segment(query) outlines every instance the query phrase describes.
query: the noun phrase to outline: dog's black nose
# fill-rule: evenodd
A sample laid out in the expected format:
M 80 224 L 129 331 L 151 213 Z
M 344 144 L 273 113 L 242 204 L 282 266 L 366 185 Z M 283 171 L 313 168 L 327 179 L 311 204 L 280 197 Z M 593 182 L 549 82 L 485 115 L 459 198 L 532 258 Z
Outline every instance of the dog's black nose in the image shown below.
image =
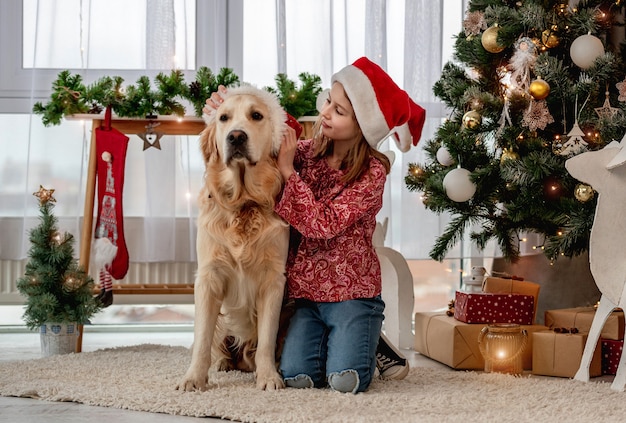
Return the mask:
M 240 146 L 246 143 L 248 138 L 246 133 L 244 131 L 238 130 L 234 130 L 229 133 L 227 137 L 228 143 L 234 146 Z

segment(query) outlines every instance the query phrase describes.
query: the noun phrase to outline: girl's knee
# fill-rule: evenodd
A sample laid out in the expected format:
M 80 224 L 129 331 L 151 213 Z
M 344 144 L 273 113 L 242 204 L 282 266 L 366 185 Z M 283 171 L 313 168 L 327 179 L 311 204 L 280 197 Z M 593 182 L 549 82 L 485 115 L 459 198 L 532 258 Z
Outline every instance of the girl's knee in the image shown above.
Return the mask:
M 286 386 L 294 388 L 314 388 L 314 383 L 310 376 L 303 374 L 299 374 L 294 377 L 290 378 L 286 378 L 284 379 Z
M 346 393 L 357 393 L 359 390 L 360 382 L 359 373 L 355 370 L 350 369 L 335 373 L 331 373 L 328 378 L 328 383 L 331 388 L 336 391 Z

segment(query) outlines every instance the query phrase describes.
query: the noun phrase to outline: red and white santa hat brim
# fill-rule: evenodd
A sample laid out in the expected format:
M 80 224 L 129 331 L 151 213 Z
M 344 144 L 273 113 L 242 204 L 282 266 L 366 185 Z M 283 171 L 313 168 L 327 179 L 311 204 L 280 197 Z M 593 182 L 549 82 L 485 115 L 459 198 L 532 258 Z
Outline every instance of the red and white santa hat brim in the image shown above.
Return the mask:
M 341 83 L 347 96 L 351 102 L 357 120 L 365 138 L 372 147 L 377 149 L 382 142 L 391 135 L 395 135 L 396 142 L 399 149 L 404 152 L 408 151 L 412 144 L 416 146 L 420 138 L 426 115 L 425 110 L 413 101 L 405 91 L 400 88 L 382 68 L 365 57 L 361 57 L 352 64 L 345 67 L 332 76 L 332 81 Z

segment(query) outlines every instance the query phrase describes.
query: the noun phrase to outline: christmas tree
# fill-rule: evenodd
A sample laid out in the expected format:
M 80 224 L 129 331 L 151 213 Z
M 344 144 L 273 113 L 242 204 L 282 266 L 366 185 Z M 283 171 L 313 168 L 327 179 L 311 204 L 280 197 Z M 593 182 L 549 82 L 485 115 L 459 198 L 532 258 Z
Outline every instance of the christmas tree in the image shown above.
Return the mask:
M 496 240 L 505 258 L 514 261 L 519 257 L 521 235 L 526 232 L 539 233 L 544 241 L 539 246 L 552 261 L 561 256 L 571 257 L 587 251 L 597 198 L 592 187 L 571 177 L 563 165 L 567 159 L 584 151 L 599 149 L 614 140 L 621 140 L 626 130 L 626 89 L 623 35 L 623 6 L 620 1 L 471 0 L 469 4 L 462 32 L 456 37 L 454 59 L 445 65 L 441 77 L 433 87 L 433 92 L 452 112 L 425 146 L 427 163 L 411 163 L 405 179 L 408 189 L 423 192 L 422 200 L 427 208 L 437 213 L 449 212 L 451 216 L 448 226 L 436 241 L 430 253 L 433 259 L 442 260 L 450 249 L 469 231 L 471 240 L 481 249 L 491 240 Z
M 83 324 L 102 307 L 93 295 L 94 285 L 93 279 L 86 274 L 73 257 L 73 236 L 69 233 L 59 233 L 57 226 L 57 219 L 52 212 L 55 200 L 53 196 L 54 191 L 41 188 L 33 194 L 39 198 L 40 218 L 40 225 L 32 229 L 29 234 L 31 246 L 24 276 L 17 281 L 17 288 L 27 299 L 24 317 L 27 326 L 32 330 L 46 323 L 74 323 Z

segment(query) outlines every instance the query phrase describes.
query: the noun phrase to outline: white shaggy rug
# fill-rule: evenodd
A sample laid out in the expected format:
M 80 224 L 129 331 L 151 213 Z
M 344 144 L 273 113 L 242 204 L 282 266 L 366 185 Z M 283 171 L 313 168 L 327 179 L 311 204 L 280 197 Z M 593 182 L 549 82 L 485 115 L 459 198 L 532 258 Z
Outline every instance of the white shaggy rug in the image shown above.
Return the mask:
M 338 393 L 325 389 L 289 389 L 270 392 L 255 389 L 252 375 L 238 372 L 222 372 L 210 375 L 217 384 L 207 392 L 184 393 L 173 389 L 190 362 L 190 349 L 156 345 L 141 345 L 31 360 L 0 363 L 0 395 L 36 398 L 49 401 L 68 401 L 97 406 L 180 415 L 204 417 L 208 416 L 243 422 L 422 422 L 537 422 L 560 421 L 567 422 L 622 421 L 626 415 L 626 393 L 612 391 L 606 382 L 583 383 L 567 379 L 526 376 L 522 377 L 430 368 L 414 368 L 403 381 L 374 381 L 368 392 L 355 395 Z

